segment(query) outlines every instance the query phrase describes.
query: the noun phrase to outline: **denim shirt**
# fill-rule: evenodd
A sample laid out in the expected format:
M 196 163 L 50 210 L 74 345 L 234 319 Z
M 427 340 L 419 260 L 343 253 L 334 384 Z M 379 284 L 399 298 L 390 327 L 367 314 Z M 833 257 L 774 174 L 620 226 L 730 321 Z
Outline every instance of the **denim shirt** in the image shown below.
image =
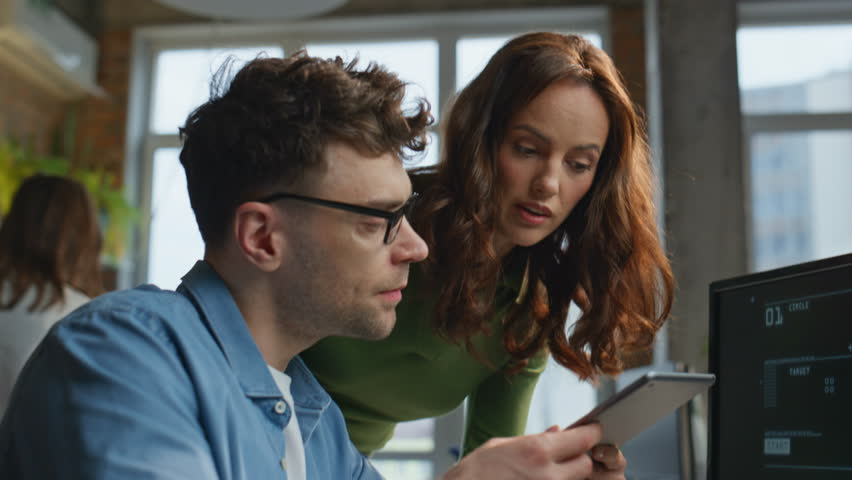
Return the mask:
M 210 266 L 200 261 L 184 278 L 176 293 L 147 286 L 100 296 L 59 322 L 35 351 L 21 374 L 0 427 L 0 479 L 286 479 L 286 468 L 283 429 L 292 414 L 274 382 L 238 308 L 223 281 Z M 291 361 L 286 372 L 292 379 L 291 388 L 305 448 L 307 479 L 381 479 L 368 460 L 357 452 L 349 439 L 341 413 L 298 356 Z

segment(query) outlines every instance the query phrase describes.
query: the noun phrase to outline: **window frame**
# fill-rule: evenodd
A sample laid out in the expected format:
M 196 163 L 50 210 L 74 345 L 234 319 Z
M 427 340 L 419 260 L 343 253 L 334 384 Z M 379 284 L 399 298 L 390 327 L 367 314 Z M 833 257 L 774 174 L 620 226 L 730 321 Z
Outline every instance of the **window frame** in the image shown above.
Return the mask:
M 741 111 L 742 123 L 742 143 L 741 147 L 745 182 L 745 196 L 749 201 L 746 206 L 747 265 L 748 271 L 755 271 L 756 265 L 754 227 L 751 202 L 752 197 L 751 152 L 752 141 L 757 135 L 771 133 L 804 133 L 812 131 L 843 131 L 852 130 L 852 110 L 845 112 L 815 113 L 749 113 Z M 738 28 L 781 26 L 827 26 L 843 24 L 852 24 L 852 3 L 826 0 L 784 2 L 760 0 L 740 0 L 738 7 Z
M 128 250 L 132 254 L 119 270 L 119 288 L 125 288 L 147 280 L 148 244 L 151 200 L 153 153 L 160 148 L 181 148 L 178 134 L 153 134 L 149 128 L 153 99 L 150 93 L 156 74 L 156 60 L 160 52 L 173 49 L 242 47 L 260 45 L 279 45 L 287 54 L 309 43 L 329 43 L 432 39 L 438 41 L 439 55 L 438 101 L 443 107 L 455 92 L 456 60 L 456 42 L 459 38 L 511 34 L 532 30 L 593 31 L 601 35 L 602 47 L 607 50 L 610 44 L 608 23 L 609 13 L 606 7 L 567 7 L 543 9 L 514 9 L 487 11 L 470 11 L 417 15 L 396 15 L 308 20 L 297 22 L 251 25 L 218 23 L 169 26 L 152 26 L 135 29 L 133 34 L 125 159 L 125 181 L 131 201 L 141 209 L 141 222 Z

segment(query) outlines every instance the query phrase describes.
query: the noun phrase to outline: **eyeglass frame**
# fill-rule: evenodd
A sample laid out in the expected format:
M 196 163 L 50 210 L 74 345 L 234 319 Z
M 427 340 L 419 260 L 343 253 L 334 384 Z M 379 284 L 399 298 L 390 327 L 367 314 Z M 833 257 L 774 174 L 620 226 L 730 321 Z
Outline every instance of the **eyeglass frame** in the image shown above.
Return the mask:
M 419 197 L 418 193 L 414 192 L 411 195 L 400 208 L 394 211 L 389 211 L 353 204 L 290 193 L 282 192 L 278 192 L 267 195 L 255 201 L 263 203 L 270 203 L 278 200 L 287 199 L 293 199 L 326 207 L 384 219 L 388 222 L 383 242 L 386 245 L 390 245 L 396 238 L 401 228 L 402 218 L 408 214 Z M 399 225 L 396 230 L 391 238 L 391 230 Z

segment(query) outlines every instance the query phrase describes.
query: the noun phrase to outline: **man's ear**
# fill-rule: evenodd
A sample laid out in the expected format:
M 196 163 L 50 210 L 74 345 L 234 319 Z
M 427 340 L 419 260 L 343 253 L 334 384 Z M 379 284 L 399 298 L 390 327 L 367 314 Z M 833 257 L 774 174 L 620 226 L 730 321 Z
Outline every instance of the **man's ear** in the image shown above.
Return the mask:
M 254 264 L 262 271 L 270 272 L 279 268 L 282 262 L 285 238 L 282 228 L 284 223 L 280 212 L 275 210 L 272 206 L 259 202 L 248 202 L 240 205 L 236 210 L 234 224 L 234 232 L 240 252 L 248 261 Z

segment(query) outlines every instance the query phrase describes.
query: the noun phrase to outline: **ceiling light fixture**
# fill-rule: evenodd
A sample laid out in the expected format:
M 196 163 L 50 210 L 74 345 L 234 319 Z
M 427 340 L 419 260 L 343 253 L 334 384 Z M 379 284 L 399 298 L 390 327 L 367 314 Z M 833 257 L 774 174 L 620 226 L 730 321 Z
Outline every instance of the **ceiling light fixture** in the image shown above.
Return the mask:
M 346 3 L 346 0 L 242 0 L 238 1 L 230 0 L 156 0 L 160 3 L 175 9 L 198 16 L 220 19 L 253 21 L 295 19 L 318 15 L 339 7 Z

